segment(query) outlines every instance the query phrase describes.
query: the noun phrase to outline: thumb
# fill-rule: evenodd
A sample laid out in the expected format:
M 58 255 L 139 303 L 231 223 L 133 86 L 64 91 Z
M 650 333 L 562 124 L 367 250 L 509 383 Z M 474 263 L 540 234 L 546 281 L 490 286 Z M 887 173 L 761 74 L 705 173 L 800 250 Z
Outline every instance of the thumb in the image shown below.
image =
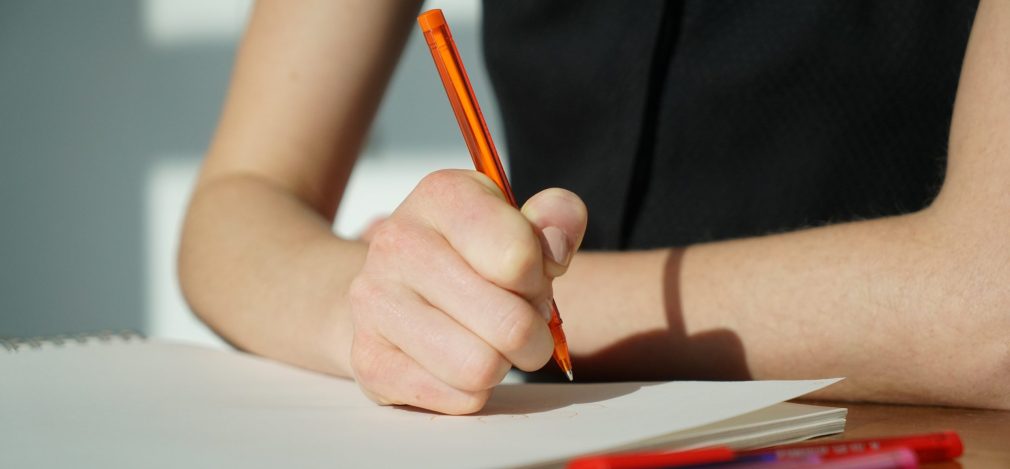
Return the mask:
M 562 275 L 567 269 L 572 257 L 580 245 L 586 228 L 588 214 L 586 206 L 577 195 L 567 190 L 556 188 L 550 188 L 533 195 L 523 206 L 521 211 L 533 226 L 540 240 L 544 259 L 545 273 L 548 277 L 553 278 Z

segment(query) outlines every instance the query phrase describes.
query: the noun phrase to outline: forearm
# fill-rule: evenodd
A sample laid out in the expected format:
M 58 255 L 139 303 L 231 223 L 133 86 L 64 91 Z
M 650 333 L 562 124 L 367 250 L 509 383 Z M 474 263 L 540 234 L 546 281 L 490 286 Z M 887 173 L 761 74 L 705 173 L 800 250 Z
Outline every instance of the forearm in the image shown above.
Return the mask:
M 694 246 L 680 256 L 676 250 L 626 254 L 586 254 L 575 261 L 569 273 L 555 284 L 580 377 L 636 379 L 650 378 L 779 379 L 845 376 L 850 379 L 823 392 L 822 397 L 1003 407 L 1010 407 L 1010 359 L 1004 334 L 1010 329 L 1010 295 L 1002 285 L 1010 284 L 1007 255 L 983 254 L 975 240 L 945 222 L 944 215 L 927 210 L 913 215 L 826 227 L 779 235 Z
M 179 275 L 185 296 L 197 314 L 228 340 L 241 348 L 308 368 L 345 376 L 349 374 L 350 327 L 345 298 L 350 280 L 361 268 L 366 248 L 362 243 L 340 240 L 330 232 L 333 217 L 383 91 L 414 22 L 420 1 L 360 0 L 288 2 L 281 0 L 258 0 L 238 54 L 226 103 L 187 215 L 180 254 Z
M 784 235 L 690 248 L 684 258 L 682 280 L 682 312 L 692 331 L 722 328 L 738 333 L 747 366 L 755 378 L 800 378 L 845 376 L 850 379 L 823 392 L 823 397 L 865 400 L 999 407 L 1010 407 L 1010 356 L 999 333 L 1010 330 L 1010 319 L 1003 313 L 1010 304 L 1010 296 L 997 285 L 1010 282 L 1005 255 L 979 248 L 991 244 L 948 223 L 951 217 L 939 210 L 928 210 L 912 215 L 835 226 Z
M 345 376 L 349 375 L 350 326 L 347 322 L 346 294 L 348 285 L 363 263 L 366 246 L 362 243 L 341 240 L 332 233 L 329 221 L 287 191 L 254 176 L 236 175 L 216 179 L 198 188 L 189 208 L 180 250 L 179 274 L 183 291 L 193 310 L 223 337 L 240 348 L 314 370 Z

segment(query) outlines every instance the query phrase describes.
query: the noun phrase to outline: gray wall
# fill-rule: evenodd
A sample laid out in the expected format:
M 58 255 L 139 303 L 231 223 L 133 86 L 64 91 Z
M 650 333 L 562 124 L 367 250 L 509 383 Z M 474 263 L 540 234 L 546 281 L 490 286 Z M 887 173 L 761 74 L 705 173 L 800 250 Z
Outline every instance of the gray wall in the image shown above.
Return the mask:
M 155 160 L 169 154 L 198 159 L 210 140 L 225 89 L 235 49 L 234 37 L 167 48 L 153 46 L 142 31 L 140 2 L 121 0 L 58 1 L 38 0 L 5 0 L 0 3 L 0 336 L 26 336 L 126 328 L 144 331 L 145 298 L 144 175 Z M 367 154 L 396 153 L 396 149 L 460 149 L 462 143 L 423 41 L 414 33 L 380 114 Z M 476 25 L 454 24 L 454 31 L 498 141 L 504 142 L 482 65 Z M 441 113 L 418 115 L 420 109 L 444 109 Z

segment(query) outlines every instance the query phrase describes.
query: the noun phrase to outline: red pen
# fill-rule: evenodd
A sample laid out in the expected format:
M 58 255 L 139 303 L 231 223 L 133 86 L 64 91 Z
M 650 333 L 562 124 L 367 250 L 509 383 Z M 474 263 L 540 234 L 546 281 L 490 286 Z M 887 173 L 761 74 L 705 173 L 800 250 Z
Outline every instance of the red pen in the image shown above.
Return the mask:
M 710 448 L 660 453 L 627 453 L 609 454 L 590 456 L 574 459 L 567 464 L 566 469 L 642 469 L 676 467 L 727 462 L 734 460 L 736 456 L 732 450 L 727 447 L 712 447 Z
M 845 457 L 838 457 L 826 459 L 814 455 L 810 455 L 800 459 L 784 459 L 738 464 L 734 462 L 722 464 L 699 466 L 695 467 L 727 469 L 917 469 L 919 466 L 915 451 L 905 448 L 898 448 L 884 451 L 875 451 L 855 454 Z
M 920 463 L 950 460 L 959 457 L 963 452 L 963 444 L 958 434 L 952 431 L 945 431 L 940 433 L 880 438 L 828 441 L 794 444 L 741 452 L 737 455 L 774 454 L 777 459 L 787 459 L 802 458 L 814 455 L 826 460 L 856 454 L 900 448 L 907 448 L 915 452 Z
M 934 462 L 950 460 L 959 457 L 963 452 L 963 443 L 953 430 L 939 433 L 894 437 L 812 442 L 737 452 L 721 447 L 710 448 L 714 452 L 706 453 L 702 450 L 606 454 L 579 458 L 571 461 L 567 467 L 571 469 L 649 469 L 653 468 L 687 466 L 698 464 L 739 461 L 748 457 L 767 456 L 758 461 L 779 461 L 787 466 L 790 461 L 808 463 L 811 458 L 815 458 L 823 464 L 832 460 L 879 452 L 906 448 L 914 453 L 919 463 Z M 714 458 L 704 461 L 696 459 L 703 456 Z

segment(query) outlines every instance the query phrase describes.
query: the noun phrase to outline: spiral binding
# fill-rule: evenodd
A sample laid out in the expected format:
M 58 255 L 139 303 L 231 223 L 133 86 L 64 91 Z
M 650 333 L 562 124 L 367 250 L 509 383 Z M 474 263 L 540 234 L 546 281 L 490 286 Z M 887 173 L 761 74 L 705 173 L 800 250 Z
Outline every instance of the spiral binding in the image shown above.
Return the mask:
M 57 348 L 72 346 L 84 346 L 97 343 L 128 342 L 146 340 L 144 336 L 136 331 L 128 330 L 115 331 L 106 330 L 90 333 L 24 338 L 0 338 L 0 349 L 13 353 L 30 350 L 35 350 L 52 347 Z

